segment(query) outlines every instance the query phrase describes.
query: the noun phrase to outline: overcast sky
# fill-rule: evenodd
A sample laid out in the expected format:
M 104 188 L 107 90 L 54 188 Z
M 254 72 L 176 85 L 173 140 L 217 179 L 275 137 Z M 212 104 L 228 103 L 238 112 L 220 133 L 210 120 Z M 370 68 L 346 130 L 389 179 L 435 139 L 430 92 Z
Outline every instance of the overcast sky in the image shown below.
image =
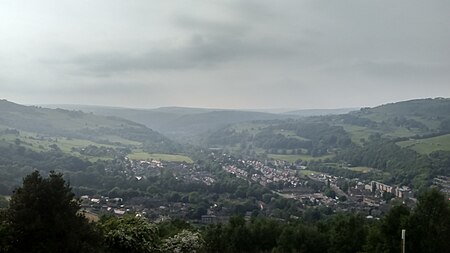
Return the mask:
M 180 106 L 234 108 L 326 108 L 372 106 L 395 101 L 426 97 L 450 97 L 450 0 L 297 0 L 287 1 L 259 0 L 195 1 L 81 0 L 35 1 L 5 0 L 0 2 L 0 97 L 19 103 L 32 104 L 62 103 L 138 107 Z

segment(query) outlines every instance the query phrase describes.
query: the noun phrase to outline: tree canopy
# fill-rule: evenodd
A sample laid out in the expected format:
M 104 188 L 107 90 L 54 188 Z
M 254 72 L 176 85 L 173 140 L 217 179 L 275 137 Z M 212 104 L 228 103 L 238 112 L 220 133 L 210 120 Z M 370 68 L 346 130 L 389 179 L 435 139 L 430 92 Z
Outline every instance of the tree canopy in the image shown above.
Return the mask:
M 61 174 L 51 172 L 48 178 L 42 178 L 39 172 L 35 171 L 23 179 L 23 185 L 14 191 L 10 201 L 10 205 L 6 212 L 6 222 L 9 232 L 10 238 L 11 252 L 96 252 L 101 242 L 94 226 L 79 212 L 80 208 L 79 204 L 75 199 L 70 187 L 64 180 Z

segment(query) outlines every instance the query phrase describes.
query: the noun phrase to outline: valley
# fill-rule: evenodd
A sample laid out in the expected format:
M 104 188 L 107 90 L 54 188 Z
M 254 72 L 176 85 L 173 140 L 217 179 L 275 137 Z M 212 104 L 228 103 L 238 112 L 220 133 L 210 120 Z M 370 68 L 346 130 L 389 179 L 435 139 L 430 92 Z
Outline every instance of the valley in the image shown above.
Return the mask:
M 232 225 L 236 217 L 242 217 L 250 226 L 260 218 L 263 223 L 274 219 L 281 223 L 302 222 L 313 224 L 333 218 L 337 214 L 356 215 L 368 221 L 384 219 L 399 202 L 413 209 L 418 203 L 417 197 L 432 186 L 450 198 L 450 150 L 449 145 L 450 99 L 427 99 L 402 102 L 335 115 L 293 116 L 247 112 L 172 108 L 160 109 L 159 113 L 178 113 L 169 120 L 178 128 L 166 129 L 168 136 L 177 136 L 172 139 L 148 127 L 142 118 L 139 123 L 105 114 L 61 109 L 50 109 L 33 106 L 24 106 L 0 100 L 0 201 L 1 206 L 7 204 L 7 199 L 20 184 L 22 178 L 36 170 L 42 174 L 62 172 L 80 203 L 80 211 L 90 220 L 100 224 L 105 217 L 116 217 L 121 220 L 131 216 L 143 217 L 156 224 L 175 224 L 180 221 L 200 229 L 210 228 L 219 229 L 224 224 Z M 115 110 L 138 113 L 129 109 L 113 108 Z M 160 119 L 153 114 L 152 123 Z

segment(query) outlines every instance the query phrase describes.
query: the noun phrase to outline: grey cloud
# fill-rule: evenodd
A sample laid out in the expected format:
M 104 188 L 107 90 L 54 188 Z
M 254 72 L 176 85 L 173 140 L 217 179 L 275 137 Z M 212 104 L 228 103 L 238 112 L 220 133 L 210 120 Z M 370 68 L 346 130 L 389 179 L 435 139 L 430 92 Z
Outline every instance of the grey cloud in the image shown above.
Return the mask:
M 36 96 L 35 101 L 39 99 L 53 99 L 50 93 L 62 101 L 77 103 L 80 97 L 87 103 L 101 99 L 101 104 L 136 104 L 152 106 L 163 104 L 226 107 L 258 107 L 279 106 L 306 107 L 375 105 L 390 100 L 423 96 L 450 96 L 450 49 L 450 0 L 402 0 L 394 1 L 382 0 L 372 1 L 350 0 L 335 1 L 323 0 L 288 0 L 282 1 L 262 0 L 186 1 L 182 0 L 164 1 L 137 0 L 133 1 L 91 1 L 88 6 L 82 1 L 55 1 L 43 0 L 24 9 L 22 4 L 5 4 L 0 1 L 0 14 L 5 22 L 0 22 L 0 94 Z M 145 100 L 147 93 L 158 94 L 158 98 Z M 134 97 L 143 94 L 140 100 L 125 98 L 127 93 Z
M 398 61 L 365 61 L 357 64 L 356 68 L 370 75 L 374 75 L 379 77 L 398 78 L 414 79 L 415 78 L 432 78 L 436 76 L 450 76 L 450 65 L 446 64 L 438 63 L 421 63 Z
M 239 22 L 232 21 L 228 22 L 222 22 L 214 20 L 207 20 L 198 18 L 184 14 L 178 14 L 173 19 L 173 23 L 178 27 L 195 32 L 205 32 L 215 34 L 231 35 L 236 36 L 241 36 L 251 28 L 247 25 Z
M 133 71 L 160 70 L 175 70 L 197 68 L 210 68 L 222 63 L 233 61 L 262 60 L 267 60 L 274 61 L 281 58 L 285 59 L 293 57 L 296 53 L 297 49 L 293 49 L 275 41 L 253 41 L 244 37 L 239 36 L 209 35 L 205 36 L 197 34 L 191 37 L 187 44 L 181 47 L 175 48 L 170 48 L 150 49 L 149 51 L 139 54 L 134 53 L 116 52 L 96 53 L 80 55 L 66 61 L 66 63 L 75 65 L 85 71 L 99 74 L 106 73 Z M 45 62 L 52 62 L 50 59 Z M 61 63 L 61 61 L 56 61 L 56 63 Z

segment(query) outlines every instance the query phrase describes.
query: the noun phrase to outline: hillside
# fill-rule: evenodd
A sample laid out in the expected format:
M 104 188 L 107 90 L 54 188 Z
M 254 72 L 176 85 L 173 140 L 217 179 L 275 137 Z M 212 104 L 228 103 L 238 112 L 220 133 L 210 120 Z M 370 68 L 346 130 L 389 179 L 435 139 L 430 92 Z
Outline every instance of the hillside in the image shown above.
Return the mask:
M 404 147 L 408 147 L 423 153 L 430 153 L 437 150 L 448 150 L 448 146 L 441 143 L 434 145 L 434 141 L 439 142 L 447 139 L 437 138 L 450 132 L 450 99 L 437 98 L 435 99 L 423 99 L 387 104 L 371 108 L 364 108 L 344 114 L 306 117 L 298 119 L 260 121 L 251 123 L 238 123 L 224 128 L 204 136 L 204 143 L 212 147 L 226 149 L 238 152 L 275 155 L 294 155 L 300 159 L 305 159 L 304 155 L 317 156 L 326 156 L 353 143 L 357 145 L 361 145 L 369 140 L 370 136 L 377 135 L 397 142 L 417 139 L 434 138 L 427 141 L 422 139 L 422 147 L 424 142 L 428 144 L 426 148 L 418 147 L 419 143 L 400 143 Z
M 72 111 L 60 109 L 50 109 L 32 106 L 25 106 L 17 104 L 4 100 L 0 100 L 0 128 L 2 139 L 7 142 L 18 139 L 25 145 L 36 150 L 48 150 L 50 145 L 68 152 L 73 150 L 73 148 L 82 148 L 91 145 L 98 145 L 108 147 L 125 147 L 133 149 L 142 149 L 152 152 L 174 152 L 177 147 L 176 144 L 164 136 L 150 129 L 143 125 L 127 120 L 111 116 L 100 116 L 90 113 L 84 113 L 80 111 Z
M 359 110 L 359 108 L 340 108 L 338 109 L 307 109 L 284 112 L 284 114 L 294 115 L 306 117 L 311 116 L 317 116 L 332 115 L 345 114 L 350 112 Z
M 227 125 L 254 120 L 261 120 L 284 119 L 293 117 L 298 118 L 299 116 L 286 115 L 251 111 L 230 110 L 220 109 L 193 108 L 177 107 L 164 107 L 153 109 L 137 109 L 110 107 L 77 105 L 46 105 L 47 107 L 56 108 L 64 108 L 74 110 L 81 110 L 85 112 L 91 112 L 99 115 L 112 116 L 116 116 L 136 122 L 144 125 L 174 139 L 184 141 L 196 141 L 198 136 L 206 132 L 216 130 Z
M 366 139 L 372 134 L 376 133 L 391 139 L 402 138 L 421 138 L 430 135 L 441 135 L 450 132 L 450 99 L 438 98 L 434 99 L 420 99 L 382 105 L 372 108 L 364 108 L 359 111 L 339 116 L 332 118 L 328 118 L 335 124 L 341 125 L 352 135 L 352 140 L 356 143 L 361 143 L 362 139 Z

